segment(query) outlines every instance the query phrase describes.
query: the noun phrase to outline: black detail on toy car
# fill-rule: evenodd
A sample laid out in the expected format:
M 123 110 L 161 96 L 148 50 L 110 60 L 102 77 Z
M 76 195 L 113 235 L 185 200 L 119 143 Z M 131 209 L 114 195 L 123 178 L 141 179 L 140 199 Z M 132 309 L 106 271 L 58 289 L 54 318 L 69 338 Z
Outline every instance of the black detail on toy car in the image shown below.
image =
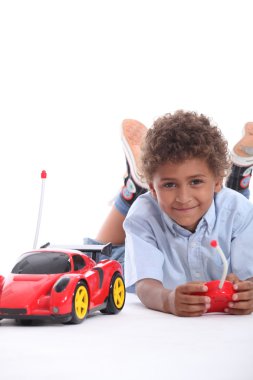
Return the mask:
M 19 274 L 50 274 L 65 273 L 70 272 L 71 268 L 69 257 L 68 255 L 62 252 L 55 252 L 47 251 L 45 252 L 28 252 L 22 255 L 19 260 L 13 268 L 12 273 Z
M 95 244 L 89 245 L 52 245 L 49 243 L 45 243 L 41 248 L 48 248 L 52 249 L 52 248 L 72 250 L 77 250 L 90 256 L 97 264 L 100 260 L 100 256 L 101 254 L 109 258 L 111 257 L 112 251 L 112 244 L 108 243 L 104 245 Z
M 1 313 L 3 317 L 5 315 L 3 314 L 11 315 L 15 315 L 20 314 L 20 315 L 24 314 L 28 313 L 27 312 L 26 308 L 0 308 L 0 313 Z
M 79 254 L 77 255 L 73 255 L 72 257 L 74 266 L 74 270 L 76 271 L 80 270 L 85 267 L 86 264 L 84 258 Z
M 62 292 L 67 286 L 70 280 L 70 278 L 68 277 L 63 277 L 58 280 L 54 286 L 54 290 L 58 293 Z
M 103 272 L 102 268 L 98 267 L 94 267 L 93 270 L 96 270 L 98 272 L 99 276 L 99 288 L 101 289 L 103 285 L 104 275 L 104 270 Z

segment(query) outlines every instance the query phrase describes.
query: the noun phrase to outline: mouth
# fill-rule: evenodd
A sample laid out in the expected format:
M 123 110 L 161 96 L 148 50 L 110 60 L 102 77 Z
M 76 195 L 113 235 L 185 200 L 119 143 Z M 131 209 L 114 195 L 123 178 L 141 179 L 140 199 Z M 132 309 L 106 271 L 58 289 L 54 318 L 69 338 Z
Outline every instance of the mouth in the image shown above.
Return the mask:
M 190 212 L 198 207 L 199 206 L 193 206 L 191 207 L 176 207 L 172 208 L 174 209 L 174 211 L 182 213 Z

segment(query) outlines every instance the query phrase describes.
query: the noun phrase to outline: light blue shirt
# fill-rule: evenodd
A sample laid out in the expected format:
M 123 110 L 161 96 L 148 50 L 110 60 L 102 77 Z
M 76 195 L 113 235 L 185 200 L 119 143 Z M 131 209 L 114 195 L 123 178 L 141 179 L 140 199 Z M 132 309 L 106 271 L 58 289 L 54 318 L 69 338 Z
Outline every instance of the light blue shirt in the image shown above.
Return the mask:
M 220 279 L 223 272 L 223 263 L 216 249 L 210 246 L 211 240 L 216 239 L 224 252 L 228 262 L 228 273 L 234 272 L 242 281 L 253 276 L 253 204 L 240 194 L 228 188 L 224 188 L 216 194 L 210 207 L 199 223 L 194 233 L 183 228 L 177 224 L 159 208 L 157 201 L 148 193 L 139 197 L 131 207 L 124 223 L 124 227 L 126 234 L 125 257 L 125 275 L 126 287 L 133 285 L 138 281 L 145 278 L 155 279 L 163 283 L 166 288 L 173 289 L 179 285 L 191 281 L 207 281 Z

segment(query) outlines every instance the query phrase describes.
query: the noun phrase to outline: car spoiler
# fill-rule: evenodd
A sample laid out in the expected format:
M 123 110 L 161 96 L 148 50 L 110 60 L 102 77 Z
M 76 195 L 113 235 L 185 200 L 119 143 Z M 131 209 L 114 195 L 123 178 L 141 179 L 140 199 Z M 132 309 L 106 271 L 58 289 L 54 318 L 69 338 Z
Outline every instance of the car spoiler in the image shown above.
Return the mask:
M 73 250 L 77 250 L 83 253 L 90 253 L 93 260 L 97 262 L 99 261 L 100 254 L 102 254 L 108 257 L 111 257 L 112 253 L 112 243 L 108 243 L 104 245 L 95 245 L 91 244 L 84 245 L 68 244 L 62 245 L 56 244 L 58 245 L 53 245 L 49 242 L 39 247 L 42 249 L 46 248 L 48 249 L 53 248 L 58 249 Z

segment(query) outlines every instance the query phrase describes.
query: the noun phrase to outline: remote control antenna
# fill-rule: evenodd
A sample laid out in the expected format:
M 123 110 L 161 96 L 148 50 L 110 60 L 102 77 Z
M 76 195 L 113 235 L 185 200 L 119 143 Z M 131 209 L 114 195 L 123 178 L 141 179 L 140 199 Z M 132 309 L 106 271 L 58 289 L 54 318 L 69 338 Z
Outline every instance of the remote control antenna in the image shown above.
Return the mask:
M 217 250 L 222 260 L 224 269 L 223 268 L 223 273 L 219 284 L 219 288 L 222 289 L 223 285 L 227 275 L 228 268 L 228 264 L 224 253 L 216 240 L 212 240 L 210 243 L 211 246 Z
M 45 170 L 44 169 L 41 173 L 42 186 L 41 187 L 41 194 L 39 210 L 37 222 L 37 226 L 34 240 L 33 249 L 36 249 L 37 244 L 38 240 L 40 225 L 41 221 L 42 211 L 44 198 L 45 182 L 46 177 L 47 179 L 47 174 Z

